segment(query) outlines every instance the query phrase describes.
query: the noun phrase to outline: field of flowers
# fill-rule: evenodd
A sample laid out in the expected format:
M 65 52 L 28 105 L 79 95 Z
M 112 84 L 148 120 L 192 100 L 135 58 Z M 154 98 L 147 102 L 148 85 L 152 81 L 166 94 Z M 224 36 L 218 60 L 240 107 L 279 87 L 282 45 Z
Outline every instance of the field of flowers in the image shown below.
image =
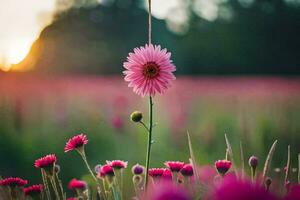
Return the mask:
M 144 165 L 147 139 L 144 127 L 131 121 L 130 114 L 135 110 L 142 111 L 147 122 L 147 98 L 141 98 L 132 92 L 120 77 L 74 76 L 40 76 L 10 74 L 0 77 L 0 132 L 1 136 L 0 145 L 0 173 L 2 177 L 19 176 L 29 180 L 30 184 L 37 184 L 42 183 L 40 171 L 33 166 L 36 159 L 48 154 L 55 154 L 60 168 L 59 176 L 63 183 L 64 190 L 69 197 L 76 194 L 66 187 L 70 180 L 74 178 L 85 180 L 84 185 L 95 186 L 94 182 L 77 152 L 64 153 L 65 144 L 71 136 L 83 133 L 88 137 L 89 141 L 85 148 L 89 163 L 93 172 L 95 166 L 106 163 L 106 160 L 115 160 L 119 159 L 128 161 L 127 168 L 124 172 L 122 191 L 125 199 L 130 199 L 138 188 L 133 187 L 131 168 L 136 164 Z M 300 123 L 300 82 L 299 78 L 261 77 L 178 77 L 172 86 L 163 96 L 157 94 L 154 98 L 154 109 L 153 145 L 150 167 L 163 167 L 166 160 L 178 160 L 189 164 L 190 153 L 187 136 L 189 130 L 196 162 L 200 164 L 199 175 L 203 181 L 219 181 L 214 180 L 218 173 L 213 166 L 216 160 L 224 160 L 227 146 L 223 137 L 226 132 L 231 144 L 235 164 L 239 169 L 242 165 L 240 155 L 240 141 L 243 145 L 245 170 L 250 175 L 250 168 L 246 162 L 251 155 L 256 155 L 259 160 L 258 170 L 262 171 L 265 159 L 273 142 L 278 140 L 269 173 L 274 179 L 272 190 L 276 190 L 276 184 L 280 184 L 285 174 L 284 167 L 287 161 L 287 146 L 291 144 L 291 164 L 289 173 L 290 181 L 294 183 L 297 179 L 297 155 L 300 151 Z M 248 181 L 241 185 L 234 179 L 229 180 L 230 175 L 227 181 L 247 190 Z M 190 182 L 182 174 L 175 180 L 173 171 L 173 180 L 186 184 Z M 176 186 L 161 183 L 163 188 L 180 191 Z M 231 165 L 229 175 L 235 171 Z M 185 191 L 187 196 L 195 192 Z M 152 173 L 161 173 L 159 168 Z M 194 175 L 190 183 L 194 185 Z M 186 196 L 180 199 L 191 199 Z M 280 194 L 284 194 L 282 187 Z M 50 192 L 55 195 L 54 191 Z

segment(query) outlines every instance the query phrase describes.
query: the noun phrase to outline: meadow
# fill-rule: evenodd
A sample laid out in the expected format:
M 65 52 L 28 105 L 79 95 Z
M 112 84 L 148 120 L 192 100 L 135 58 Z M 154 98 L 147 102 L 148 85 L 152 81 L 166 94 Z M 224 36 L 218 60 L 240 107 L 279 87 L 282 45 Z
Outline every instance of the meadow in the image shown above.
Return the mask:
M 0 132 L 1 136 L 0 145 L 0 175 L 5 176 L 25 176 L 34 183 L 40 183 L 40 175 L 33 165 L 35 159 L 50 153 L 56 153 L 63 175 L 62 180 L 66 183 L 74 177 L 78 178 L 89 179 L 85 168 L 78 156 L 66 155 L 63 150 L 65 143 L 70 136 L 84 132 L 89 137 L 89 144 L 85 147 L 92 167 L 107 160 L 118 159 L 129 161 L 129 167 L 137 163 L 145 164 L 146 136 L 142 126 L 137 125 L 130 121 L 129 116 L 132 111 L 139 110 L 144 113 L 147 120 L 147 98 L 142 99 L 134 94 L 119 76 L 106 77 L 90 76 L 42 76 L 9 74 L 0 77 Z M 215 160 L 224 158 L 226 146 L 224 139 L 224 132 L 230 138 L 238 163 L 239 161 L 239 146 L 242 141 L 246 158 L 254 154 L 264 160 L 273 141 L 278 138 L 278 146 L 273 159 L 273 168 L 283 168 L 286 162 L 287 144 L 292 146 L 292 166 L 297 167 L 297 155 L 300 151 L 299 143 L 300 139 L 300 78 L 264 77 L 183 77 L 177 78 L 170 90 L 163 96 L 158 95 L 154 97 L 154 140 L 151 167 L 160 167 L 165 160 L 182 160 L 188 162 L 189 152 L 186 133 L 190 132 L 197 161 L 203 165 L 212 164 Z M 130 173 L 126 174 L 126 181 L 130 183 Z M 126 190 L 130 190 L 131 186 L 127 183 Z

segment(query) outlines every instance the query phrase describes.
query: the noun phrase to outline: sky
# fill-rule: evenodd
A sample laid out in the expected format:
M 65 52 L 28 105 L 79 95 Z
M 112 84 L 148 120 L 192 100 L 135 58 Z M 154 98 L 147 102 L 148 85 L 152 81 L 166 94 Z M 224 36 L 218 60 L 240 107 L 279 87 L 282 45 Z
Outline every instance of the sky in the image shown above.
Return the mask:
M 55 11 L 56 5 L 56 0 L 0 0 L 0 66 L 2 70 L 9 71 L 11 65 L 19 63 L 27 54 L 32 44 L 38 37 L 42 29 L 51 22 L 53 12 Z M 153 14 L 154 16 L 160 18 L 165 18 L 169 10 L 174 8 L 179 5 L 179 0 L 152 0 Z

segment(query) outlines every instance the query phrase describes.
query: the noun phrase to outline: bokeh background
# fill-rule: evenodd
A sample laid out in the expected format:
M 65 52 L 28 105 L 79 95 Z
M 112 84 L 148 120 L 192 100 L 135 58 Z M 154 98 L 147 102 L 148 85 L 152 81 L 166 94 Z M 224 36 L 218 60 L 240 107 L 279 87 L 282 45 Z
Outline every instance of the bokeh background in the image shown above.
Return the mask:
M 0 52 L 0 176 L 21 176 L 29 179 L 33 183 L 40 183 L 39 171 L 33 168 L 34 159 L 49 153 L 57 154 L 61 168 L 61 176 L 64 183 L 73 178 L 85 178 L 86 170 L 78 155 L 73 152 L 65 154 L 63 148 L 66 141 L 70 136 L 83 132 L 89 136 L 89 142 L 86 149 L 92 167 L 107 160 L 118 159 L 128 160 L 130 167 L 137 162 L 143 164 L 145 159 L 146 143 L 146 134 L 142 127 L 130 122 L 129 115 L 134 109 L 143 111 L 147 120 L 147 98 L 141 98 L 132 92 L 123 80 L 122 65 L 127 55 L 134 47 L 144 45 L 147 41 L 147 9 L 146 2 L 141 0 L 47 0 L 40 1 L 0 0 Z M 292 145 L 292 167 L 297 167 L 296 155 L 300 152 L 300 56 L 300 0 L 153 0 L 153 42 L 167 48 L 172 52 L 172 58 L 177 67 L 177 79 L 171 89 L 164 95 L 155 97 L 155 122 L 152 167 L 160 167 L 165 160 L 189 160 L 186 132 L 190 132 L 197 160 L 202 164 L 212 164 L 215 160 L 224 158 L 225 150 L 224 134 L 226 132 L 233 145 L 236 159 L 239 163 L 239 143 L 243 142 L 246 159 L 253 154 L 258 156 L 262 163 L 273 141 L 277 138 L 279 142 L 272 166 L 282 168 L 285 164 L 288 144 Z M 130 177 L 128 172 L 128 188 L 130 188 Z

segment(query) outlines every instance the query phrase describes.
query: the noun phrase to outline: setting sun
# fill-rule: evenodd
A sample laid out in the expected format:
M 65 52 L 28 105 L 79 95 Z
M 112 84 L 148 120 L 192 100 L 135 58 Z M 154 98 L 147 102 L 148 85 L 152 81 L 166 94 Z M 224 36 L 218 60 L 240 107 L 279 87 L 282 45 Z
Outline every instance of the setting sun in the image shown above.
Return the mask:
M 21 39 L 14 41 L 14 42 L 10 47 L 8 51 L 7 60 L 8 63 L 13 64 L 17 64 L 24 59 L 24 58 L 27 54 L 29 50 L 32 43 L 33 42 L 29 39 Z
M 26 69 L 20 69 L 14 65 L 19 63 L 25 58 L 29 51 L 33 43 L 38 37 L 40 32 L 50 21 L 51 23 L 52 15 L 55 9 L 55 1 L 51 0 L 46 0 L 40 1 L 32 0 L 24 1 L 16 0 L 12 0 L 8 1 L 0 0 L 0 3 L 5 4 L 5 6 L 0 6 L 0 70 L 7 71 L 15 70 L 19 71 L 23 71 Z

